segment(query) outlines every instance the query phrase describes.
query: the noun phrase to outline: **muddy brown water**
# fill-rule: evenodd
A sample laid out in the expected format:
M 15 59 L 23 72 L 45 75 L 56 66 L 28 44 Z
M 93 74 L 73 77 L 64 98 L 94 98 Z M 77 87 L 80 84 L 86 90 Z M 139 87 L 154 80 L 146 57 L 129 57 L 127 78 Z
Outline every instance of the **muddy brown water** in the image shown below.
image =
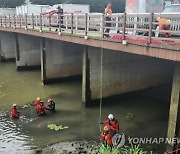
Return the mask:
M 65 82 L 66 83 L 52 84 L 43 86 L 41 82 L 40 71 L 27 71 L 17 72 L 14 66 L 6 62 L 0 64 L 0 144 L 0 153 L 17 153 L 19 154 L 30 153 L 33 149 L 45 147 L 58 142 L 67 141 L 84 140 L 91 141 L 93 140 L 98 141 L 99 129 L 99 107 L 98 105 L 85 109 L 82 104 L 81 99 L 81 81 Z M 129 94 L 112 100 L 109 102 L 103 103 L 102 108 L 102 119 L 106 119 L 107 115 L 112 112 L 119 122 L 121 131 L 133 137 L 166 137 L 168 120 L 170 88 L 164 87 L 152 88 L 152 89 Z M 35 107 L 31 106 L 24 109 L 20 108 L 22 105 L 31 103 L 39 95 L 45 102 L 47 105 L 47 99 L 52 98 L 56 103 L 56 113 L 51 113 L 47 112 L 46 116 L 37 116 L 35 112 Z M 18 120 L 10 119 L 9 114 L 13 103 L 17 103 L 22 116 Z M 54 123 L 69 126 L 69 129 L 58 131 L 49 130 L 46 125 Z M 129 113 L 133 114 L 134 118 L 129 122 L 125 116 Z M 155 150 L 160 149 L 157 145 Z

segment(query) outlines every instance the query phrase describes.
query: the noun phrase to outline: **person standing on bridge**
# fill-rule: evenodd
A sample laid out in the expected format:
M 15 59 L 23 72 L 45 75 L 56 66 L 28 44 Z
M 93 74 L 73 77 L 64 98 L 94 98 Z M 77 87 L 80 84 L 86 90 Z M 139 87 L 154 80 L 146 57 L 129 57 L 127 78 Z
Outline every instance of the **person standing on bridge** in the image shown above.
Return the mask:
M 109 33 L 111 25 L 111 19 L 113 19 L 111 6 L 110 2 L 105 9 L 104 14 L 105 12 L 105 25 L 106 27 L 104 36 L 107 37 L 109 37 Z
M 58 20 L 58 24 L 57 26 L 59 29 L 59 25 L 62 27 L 60 28 L 65 28 L 63 25 L 63 14 L 64 12 L 60 5 L 58 5 L 57 9 L 57 13 L 60 20 L 60 23 Z M 57 29 L 56 29 L 57 32 L 59 30 Z

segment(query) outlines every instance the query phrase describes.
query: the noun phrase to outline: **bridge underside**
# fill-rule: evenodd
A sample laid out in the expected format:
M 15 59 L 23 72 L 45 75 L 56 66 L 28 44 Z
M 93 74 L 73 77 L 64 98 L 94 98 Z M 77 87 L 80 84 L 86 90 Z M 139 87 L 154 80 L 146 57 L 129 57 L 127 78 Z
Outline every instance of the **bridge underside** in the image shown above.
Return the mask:
M 107 50 L 104 49 L 103 51 L 99 48 L 90 47 L 86 47 L 84 51 L 83 58 L 83 79 L 84 77 L 83 84 L 83 100 L 88 106 L 88 102 L 99 99 L 100 95 L 101 81 L 102 85 L 103 97 L 108 97 L 134 91 L 156 86 L 172 82 L 173 66 L 172 62 L 144 56 L 130 54 L 126 53 Z M 102 79 L 101 76 L 101 70 L 102 72 Z
M 15 60 L 16 44 L 16 35 L 14 33 L 0 32 L 0 61 L 4 59 L 5 61 L 5 59 L 10 60 L 10 59 Z
M 50 82 L 59 81 L 70 79 L 81 78 L 82 74 L 82 46 L 77 44 L 74 44 L 66 42 L 59 41 L 50 39 L 44 39 L 43 37 L 41 44 L 41 60 L 42 80 L 44 84 L 45 82 L 45 84 Z

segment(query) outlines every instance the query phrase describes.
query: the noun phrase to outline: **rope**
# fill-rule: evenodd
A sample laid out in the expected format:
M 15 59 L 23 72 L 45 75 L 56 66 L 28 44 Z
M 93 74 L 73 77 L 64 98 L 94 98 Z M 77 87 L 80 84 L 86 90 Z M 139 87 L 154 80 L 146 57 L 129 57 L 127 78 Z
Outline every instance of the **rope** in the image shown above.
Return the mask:
M 103 45 L 101 48 L 101 52 L 100 67 L 100 106 L 99 113 L 100 111 L 99 120 L 100 122 L 102 118 L 102 102 L 103 90 L 102 86 L 103 88 Z M 101 131 L 101 124 L 100 126 L 100 133 Z M 103 38 L 102 40 L 102 46 L 103 44 Z

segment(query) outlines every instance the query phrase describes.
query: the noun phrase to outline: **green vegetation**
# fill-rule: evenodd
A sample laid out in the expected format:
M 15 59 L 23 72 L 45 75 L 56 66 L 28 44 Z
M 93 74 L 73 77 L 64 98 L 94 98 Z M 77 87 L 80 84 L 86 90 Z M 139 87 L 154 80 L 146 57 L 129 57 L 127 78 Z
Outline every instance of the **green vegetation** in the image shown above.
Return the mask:
M 120 154 L 153 154 L 152 150 L 151 152 L 145 151 L 141 148 L 140 149 L 140 145 L 133 145 L 132 142 L 130 146 L 124 146 L 124 147 L 120 149 Z
M 126 118 L 127 121 L 130 121 L 134 119 L 134 115 L 131 113 L 127 113 Z
M 60 130 L 68 129 L 70 127 L 61 125 L 54 124 L 50 124 L 46 126 L 51 130 L 59 131 Z
M 96 146 L 92 146 L 91 150 L 89 151 L 88 152 L 88 153 L 93 154 L 120 154 L 120 152 L 118 148 L 114 147 L 112 147 L 106 144 L 100 143 L 99 146 L 98 144 L 96 148 Z
M 33 153 L 36 154 L 45 154 L 42 149 L 38 149 L 40 150 L 37 150 Z
M 93 154 L 153 154 L 152 150 L 151 152 L 146 151 L 141 148 L 140 149 L 140 145 L 135 145 L 131 144 L 130 146 L 125 146 L 121 148 L 111 147 L 107 145 L 100 143 L 102 144 L 100 144 L 95 148 L 92 149 L 90 153 Z
M 99 1 L 93 0 L 29 0 L 34 4 L 46 4 L 51 5 L 63 3 L 70 4 L 70 3 L 73 4 L 89 4 L 91 9 L 91 12 L 103 12 L 105 7 L 106 7 L 107 3 L 111 2 L 112 4 L 112 8 L 113 12 L 124 12 L 125 8 L 125 0 L 97 0 Z
M 8 8 L 13 8 L 20 5 L 24 4 L 25 0 L 0 0 L 0 7 L 4 7 L 5 8 L 10 7 Z
M 30 106 L 26 104 L 24 105 L 22 105 L 21 108 L 28 108 Z
M 109 2 L 112 3 L 112 9 L 114 13 L 117 12 L 124 12 L 125 10 L 125 4 L 126 0 L 97 0 L 99 1 L 93 0 L 30 0 L 31 3 L 34 4 L 51 5 L 63 3 L 70 4 L 86 4 L 90 5 L 91 12 L 104 12 L 104 9 Z M 19 6 L 25 3 L 25 0 L 0 0 L 0 7 L 5 7 L 13 8 L 17 6 Z

